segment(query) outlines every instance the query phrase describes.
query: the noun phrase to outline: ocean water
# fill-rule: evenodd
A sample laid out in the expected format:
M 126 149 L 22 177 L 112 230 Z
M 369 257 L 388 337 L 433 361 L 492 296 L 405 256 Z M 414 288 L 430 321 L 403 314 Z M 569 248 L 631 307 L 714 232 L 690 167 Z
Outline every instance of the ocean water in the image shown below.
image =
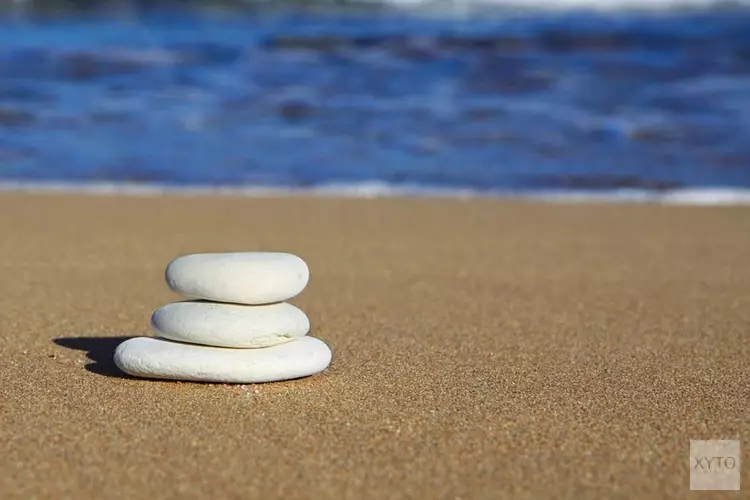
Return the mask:
M 400 0 L 361 8 L 331 6 L 195 10 L 169 5 L 146 11 L 130 6 L 95 12 L 67 11 L 39 14 L 22 6 L 0 16 L 0 185 L 11 188 L 76 186 L 96 190 L 213 190 L 245 193 L 290 190 L 359 194 L 543 194 L 581 198 L 623 196 L 638 200 L 656 197 L 698 202 L 750 199 L 750 9 L 745 2 L 607 0 L 446 2 Z

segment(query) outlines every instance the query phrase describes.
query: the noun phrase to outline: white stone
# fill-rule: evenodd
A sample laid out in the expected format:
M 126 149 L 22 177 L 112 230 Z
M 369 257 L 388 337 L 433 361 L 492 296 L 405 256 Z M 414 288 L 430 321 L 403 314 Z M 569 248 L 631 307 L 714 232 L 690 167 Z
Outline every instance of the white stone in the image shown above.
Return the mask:
M 152 326 L 160 337 L 183 342 L 221 347 L 248 348 L 263 348 L 287 342 L 306 335 L 310 328 L 309 319 L 300 309 L 286 302 L 254 306 L 197 301 L 188 301 L 168 304 L 156 310 L 151 319 Z
M 265 252 L 239 252 L 235 253 L 209 253 L 188 255 L 176 258 L 168 265 L 165 275 L 168 286 L 175 292 L 184 296 L 222 302 L 255 305 L 285 301 L 299 294 L 307 285 L 309 278 L 309 270 L 307 265 L 300 257 L 287 253 Z
M 146 378 L 226 383 L 259 383 L 294 379 L 312 375 L 327 369 L 331 360 L 331 351 L 325 343 L 314 337 L 306 336 L 294 341 L 262 349 L 238 349 L 200 346 L 147 337 L 132 338 L 120 344 L 114 353 L 114 362 L 124 372 L 133 376 Z

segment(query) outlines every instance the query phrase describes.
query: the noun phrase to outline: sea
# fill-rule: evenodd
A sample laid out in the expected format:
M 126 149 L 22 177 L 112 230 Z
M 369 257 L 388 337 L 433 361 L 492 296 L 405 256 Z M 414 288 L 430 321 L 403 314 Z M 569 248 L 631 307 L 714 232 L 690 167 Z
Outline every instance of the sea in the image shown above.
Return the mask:
M 187 193 L 256 195 L 305 193 L 348 196 L 536 197 L 553 200 L 599 200 L 701 204 L 750 203 L 750 1 L 674 0 L 552 0 L 321 2 L 188 3 L 184 2 L 90 2 L 43 9 L 31 2 L 17 1 L 0 9 L 0 190 L 64 191 L 133 194 Z

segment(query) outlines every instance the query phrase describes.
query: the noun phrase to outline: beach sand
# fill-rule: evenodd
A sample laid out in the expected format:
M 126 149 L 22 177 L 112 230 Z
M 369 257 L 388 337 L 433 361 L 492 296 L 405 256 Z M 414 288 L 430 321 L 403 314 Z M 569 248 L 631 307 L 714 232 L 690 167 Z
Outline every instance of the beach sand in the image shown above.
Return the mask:
M 689 440 L 694 439 L 739 439 L 748 446 L 750 406 L 750 209 L 613 205 L 569 205 L 499 201 L 291 198 L 152 197 L 0 194 L 0 315 L 0 498 L 58 498 L 463 498 L 727 498 L 727 494 L 689 491 Z M 307 379 L 263 385 L 216 385 L 142 380 L 123 376 L 111 363 L 112 350 L 126 337 L 148 334 L 151 311 L 179 297 L 169 291 L 162 277 L 167 262 L 184 253 L 240 250 L 288 251 L 302 256 L 312 269 L 309 287 L 292 302 L 310 315 L 313 334 L 331 345 L 334 360 L 326 372 Z M 750 485 L 746 465 L 742 485 Z

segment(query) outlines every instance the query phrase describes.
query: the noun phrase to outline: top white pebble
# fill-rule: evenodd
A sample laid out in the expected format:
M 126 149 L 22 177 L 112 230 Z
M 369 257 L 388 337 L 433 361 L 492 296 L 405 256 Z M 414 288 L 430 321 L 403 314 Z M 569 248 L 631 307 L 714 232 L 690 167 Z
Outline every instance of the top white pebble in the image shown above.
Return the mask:
M 188 255 L 176 258 L 167 267 L 165 275 L 166 281 L 171 290 L 186 297 L 205 299 L 210 301 L 253 305 L 268 304 L 287 300 L 299 294 L 307 285 L 309 278 L 309 270 L 307 264 L 300 257 L 287 253 L 265 252 L 238 252 L 234 253 L 209 253 Z

